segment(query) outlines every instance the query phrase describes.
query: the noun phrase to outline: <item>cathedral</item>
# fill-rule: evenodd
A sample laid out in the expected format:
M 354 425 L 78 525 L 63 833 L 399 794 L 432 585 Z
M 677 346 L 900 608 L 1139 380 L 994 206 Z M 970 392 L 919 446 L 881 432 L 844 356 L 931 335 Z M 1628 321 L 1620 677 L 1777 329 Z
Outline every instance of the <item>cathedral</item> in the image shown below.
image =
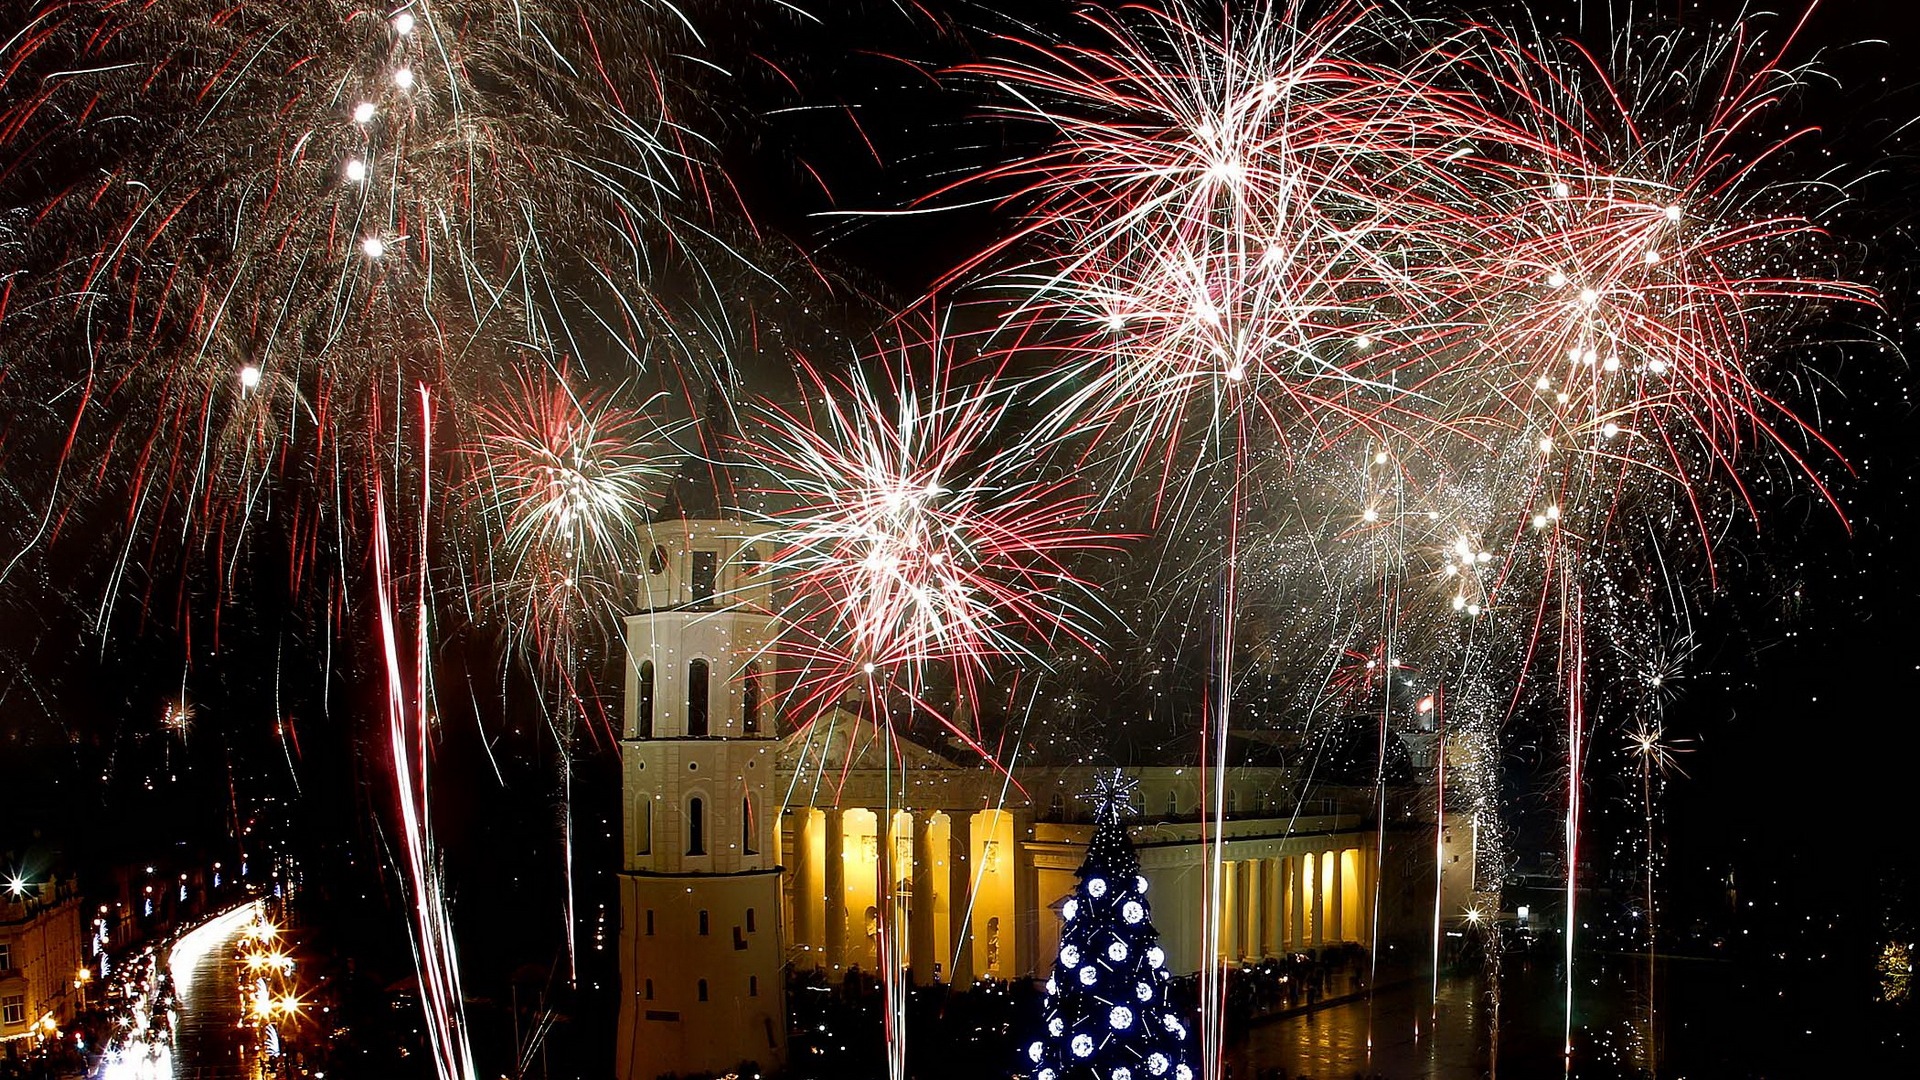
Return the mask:
M 644 564 L 636 613 L 625 620 L 627 656 L 621 749 L 623 823 L 619 937 L 621 988 L 615 1068 L 623 1080 L 728 1072 L 743 1061 L 776 1071 L 786 1060 L 785 995 L 789 972 L 818 968 L 837 980 L 850 970 L 877 972 L 884 953 L 900 956 L 915 983 L 1029 978 L 1049 970 L 1059 939 L 1058 904 L 1071 893 L 1093 824 L 1079 796 L 1091 788 L 1094 767 L 1022 768 L 1012 777 L 973 757 L 899 740 L 892 751 L 870 722 L 851 710 L 835 710 L 792 734 L 780 732 L 772 691 L 777 615 L 764 546 L 752 526 L 717 516 L 661 522 Z M 1224 910 L 1219 959 L 1232 964 L 1352 943 L 1371 948 L 1410 947 L 1430 932 L 1435 910 L 1464 910 L 1472 857 L 1411 791 L 1395 792 L 1380 822 L 1374 790 L 1311 785 L 1288 767 L 1229 769 L 1224 830 Z M 1202 965 L 1202 834 L 1198 769 L 1172 766 L 1137 770 L 1131 835 L 1150 883 L 1169 970 L 1191 973 Z

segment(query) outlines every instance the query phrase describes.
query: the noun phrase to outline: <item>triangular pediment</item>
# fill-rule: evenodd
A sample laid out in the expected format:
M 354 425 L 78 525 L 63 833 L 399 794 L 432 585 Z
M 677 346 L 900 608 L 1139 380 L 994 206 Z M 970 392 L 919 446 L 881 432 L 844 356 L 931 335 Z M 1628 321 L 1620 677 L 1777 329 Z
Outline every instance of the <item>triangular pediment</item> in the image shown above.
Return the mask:
M 850 709 L 838 707 L 817 717 L 809 726 L 787 737 L 780 752 L 779 769 L 803 777 L 832 776 L 850 773 L 945 771 L 972 774 L 979 770 L 955 762 L 907 738 L 891 736 L 869 719 Z

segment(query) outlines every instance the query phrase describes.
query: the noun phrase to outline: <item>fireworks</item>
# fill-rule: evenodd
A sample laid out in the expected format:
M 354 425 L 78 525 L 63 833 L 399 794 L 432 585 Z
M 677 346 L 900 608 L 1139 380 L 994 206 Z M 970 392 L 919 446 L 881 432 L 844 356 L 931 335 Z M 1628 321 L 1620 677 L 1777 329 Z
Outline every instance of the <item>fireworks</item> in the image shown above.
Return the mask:
M 844 376 L 802 360 L 798 400 L 765 391 L 738 442 L 765 479 L 755 496 L 782 593 L 787 714 L 801 723 L 860 697 L 884 721 L 925 713 L 979 750 L 981 689 L 1000 672 L 1102 651 L 1117 624 L 1160 663 L 1204 665 L 1203 759 L 1224 764 L 1231 725 L 1295 726 L 1307 748 L 1356 718 L 1378 734 L 1382 812 L 1388 747 L 1398 729 L 1434 735 L 1447 771 L 1443 808 L 1472 818 L 1476 892 L 1495 891 L 1505 870 L 1497 770 L 1505 739 L 1565 742 L 1569 910 L 1580 839 L 1581 774 L 1598 727 L 1631 718 L 1650 822 L 1652 778 L 1672 762 L 1656 709 L 1685 659 L 1680 628 L 1756 471 L 1774 468 L 1817 489 L 1834 452 L 1776 391 L 1781 343 L 1820 312 L 1876 299 L 1823 265 L 1817 184 L 1782 185 L 1802 134 L 1777 121 L 1800 76 L 1743 36 L 1624 35 L 1609 51 L 1367 3 L 1213 5 L 1170 0 L 1080 14 L 1067 41 L 1007 42 L 959 75 L 990 87 L 998 114 L 1045 130 L 1045 147 L 969 179 L 1004 194 L 1009 229 L 942 284 L 1001 304 L 987 359 L 963 363 L 943 326 L 900 322 Z M 239 558 L 263 534 L 288 544 L 291 589 L 347 638 L 379 642 L 397 804 L 432 1043 L 444 1076 L 468 1076 L 456 959 L 430 827 L 431 626 L 442 608 L 490 617 L 576 714 L 596 644 L 633 600 L 628 586 L 673 457 L 663 445 L 687 402 L 635 392 L 639 384 L 738 390 L 730 354 L 761 348 L 756 291 L 780 286 L 727 251 L 730 228 L 686 221 L 732 182 L 700 163 L 702 138 L 675 103 L 697 93 L 675 58 L 694 36 L 677 10 L 636 4 L 600 14 L 542 0 L 466 0 L 379 12 L 331 2 L 44 1 L 0 45 L 0 448 L 48 467 L 4 475 L 4 584 L 66 537 L 106 537 L 94 628 L 104 627 L 139 566 L 187 575 L 204 559 L 230 587 Z M 1218 1069 L 1222 983 L 1208 982 L 1202 1039 Z M 1139 544 L 1112 520 L 1132 516 L 1157 537 Z
M 1526 682 L 1543 678 L 1565 727 L 1568 865 L 1577 864 L 1585 750 L 1603 702 L 1588 651 L 1596 632 L 1642 639 L 1659 628 L 1634 586 L 1648 559 L 1705 553 L 1744 498 L 1743 475 L 1769 452 L 1822 488 L 1810 456 L 1831 451 L 1764 387 L 1768 350 L 1802 312 L 1874 300 L 1867 288 L 1808 272 L 1818 231 L 1759 175 L 1759 164 L 1785 158 L 1796 136 L 1763 123 L 1797 79 L 1734 34 L 1689 57 L 1671 36 L 1645 57 L 1624 50 L 1614 71 L 1577 46 L 1412 19 L 1380 6 L 1338 5 L 1322 19 L 1260 3 L 1222 17 L 1180 4 L 1086 15 L 1087 39 L 968 69 L 1012 91 L 1012 110 L 1056 132 L 1047 149 L 990 175 L 1021 182 L 1019 240 L 984 252 L 967 270 L 1021 297 L 1009 338 L 1042 369 L 1034 384 L 1055 405 L 1034 446 L 1061 441 L 1152 489 L 1154 507 L 1211 519 L 1221 620 L 1208 747 L 1221 754 L 1244 630 L 1305 622 L 1306 649 L 1260 648 L 1281 663 L 1318 665 L 1285 680 L 1377 710 L 1383 756 L 1394 718 L 1396 669 L 1450 673 L 1455 745 L 1486 754 L 1500 745 L 1487 728 L 1531 698 Z M 1306 574 L 1313 607 L 1242 619 L 1240 576 L 1265 571 L 1260 529 L 1303 526 L 1314 549 L 1277 562 L 1281 576 Z M 1484 760 L 1454 778 L 1483 824 L 1492 787 Z M 1346 514 L 1325 508 L 1343 463 L 1360 462 Z M 1214 484 L 1177 467 L 1191 460 L 1226 473 Z M 1317 509 L 1272 521 L 1275 498 Z M 1211 1069 L 1219 1062 L 1219 1030 L 1204 1024 Z M 1443 586 L 1429 592 L 1412 577 L 1424 562 Z M 1347 555 L 1327 558 L 1329 523 Z
M 752 456 L 773 471 L 778 492 L 793 502 L 771 518 L 772 562 L 789 584 L 800 688 L 795 695 L 796 717 L 838 701 L 856 687 L 892 686 L 920 700 L 929 666 L 944 665 L 955 673 L 960 694 L 975 697 L 974 679 L 986 661 L 998 657 L 1037 658 L 1044 646 L 1085 640 L 1086 588 L 1070 568 L 1072 557 L 1114 541 L 1082 525 L 1090 500 L 1069 481 L 1034 478 L 1027 455 L 1002 451 L 1005 393 L 988 377 L 962 390 L 956 383 L 948 342 L 936 329 L 902 346 L 890 376 L 881 388 L 868 379 L 835 379 L 803 364 L 805 405 L 794 411 L 767 406 Z

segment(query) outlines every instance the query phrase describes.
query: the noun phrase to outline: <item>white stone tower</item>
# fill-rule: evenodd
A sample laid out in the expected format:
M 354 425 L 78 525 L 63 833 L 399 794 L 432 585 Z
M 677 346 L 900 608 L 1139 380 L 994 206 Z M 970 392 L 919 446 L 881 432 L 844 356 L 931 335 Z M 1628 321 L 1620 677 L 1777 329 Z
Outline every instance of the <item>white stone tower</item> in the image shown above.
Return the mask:
M 627 666 L 621 755 L 624 823 L 620 929 L 622 996 L 615 1061 L 621 1080 L 654 1080 L 663 1074 L 724 1073 L 746 1060 L 770 1072 L 784 1065 L 786 1045 L 778 793 L 772 791 L 776 758 L 772 591 L 760 561 L 766 552 L 749 526 L 716 519 L 668 520 L 655 525 L 654 546 L 640 562 L 639 613 L 626 619 Z

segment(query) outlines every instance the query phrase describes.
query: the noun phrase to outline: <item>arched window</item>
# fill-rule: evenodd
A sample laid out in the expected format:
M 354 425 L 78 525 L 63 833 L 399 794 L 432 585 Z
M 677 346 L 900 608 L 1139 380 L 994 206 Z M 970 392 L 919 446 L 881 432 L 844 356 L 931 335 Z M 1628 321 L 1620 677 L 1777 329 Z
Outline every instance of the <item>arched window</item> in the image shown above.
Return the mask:
M 669 555 L 665 546 L 657 543 L 648 555 L 647 562 L 647 569 L 649 574 L 658 575 L 664 572 L 668 561 Z
M 687 815 L 688 835 L 689 841 L 687 851 L 687 855 L 705 855 L 704 836 L 704 802 L 700 797 L 696 796 L 689 800 Z
M 699 979 L 697 985 L 697 997 L 699 1001 L 704 1002 L 709 1000 L 708 982 L 704 979 Z
M 688 666 L 687 709 L 687 736 L 695 738 L 706 737 L 709 733 L 709 685 L 710 663 L 704 659 L 693 659 Z
M 651 851 L 651 801 L 644 796 L 636 802 L 634 822 L 634 836 L 632 842 L 633 851 L 637 855 L 648 855 Z
M 759 673 L 749 665 L 743 682 L 742 695 L 743 721 L 745 734 L 751 735 L 759 733 L 759 716 L 761 700 L 761 691 Z
M 751 797 L 743 797 L 741 808 L 742 824 L 741 828 L 742 836 L 742 852 L 749 855 L 758 854 L 754 844 L 754 818 Z
M 1226 804 L 1226 812 L 1229 814 L 1234 814 L 1238 812 L 1238 794 L 1237 789 L 1230 788 L 1227 793 Z
M 645 660 L 640 664 L 638 680 L 637 737 L 643 739 L 652 738 L 655 695 L 655 670 L 652 660 Z
M 1167 792 L 1166 805 L 1166 814 L 1170 817 L 1178 817 L 1178 809 L 1177 792 L 1171 789 Z

